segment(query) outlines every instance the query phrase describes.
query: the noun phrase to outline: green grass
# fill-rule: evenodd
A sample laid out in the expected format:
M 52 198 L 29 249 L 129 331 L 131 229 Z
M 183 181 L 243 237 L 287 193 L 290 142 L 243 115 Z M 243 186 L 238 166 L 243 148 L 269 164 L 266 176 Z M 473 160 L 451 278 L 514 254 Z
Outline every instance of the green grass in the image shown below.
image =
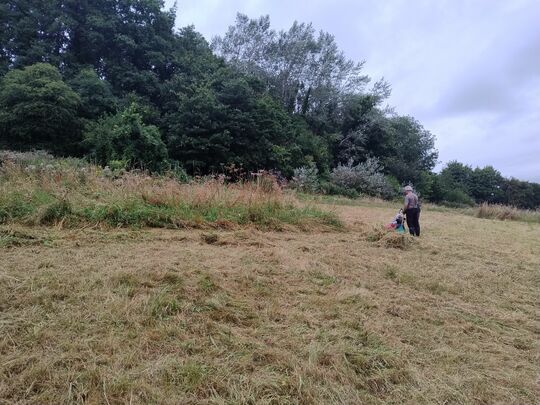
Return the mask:
M 321 225 L 335 230 L 342 227 L 340 220 L 332 213 L 312 206 L 299 204 L 294 196 L 283 192 L 272 179 L 263 184 L 253 182 L 227 184 L 211 179 L 205 182 L 182 184 L 170 178 L 152 177 L 135 173 L 127 173 L 115 178 L 106 175 L 100 168 L 89 166 L 81 168 L 77 165 L 64 162 L 49 169 L 49 165 L 31 169 L 19 163 L 8 162 L 0 168 L 0 224 L 51 225 L 61 225 L 65 227 L 77 227 L 96 224 L 114 227 L 150 227 L 171 228 L 251 226 L 266 230 L 282 230 L 289 225 L 305 231 Z
M 195 206 L 187 204 L 179 204 L 175 206 L 165 206 L 153 205 L 136 198 L 103 203 L 89 200 L 78 206 L 68 200 L 61 200 L 51 196 L 47 198 L 36 198 L 34 194 L 26 195 L 17 192 L 0 196 L 0 223 L 21 223 L 41 225 L 50 225 L 63 221 L 65 226 L 77 226 L 83 223 L 94 223 L 105 224 L 115 227 L 163 227 L 167 228 L 186 227 L 208 224 L 213 224 L 225 221 L 240 225 L 255 225 L 261 228 L 279 230 L 284 223 L 302 228 L 310 223 L 317 223 L 337 228 L 341 227 L 340 221 L 331 213 L 310 207 L 296 207 L 292 205 L 281 205 L 265 204 L 253 207 L 240 205 L 235 207 L 217 206 Z M 35 194 L 42 194 L 40 190 Z

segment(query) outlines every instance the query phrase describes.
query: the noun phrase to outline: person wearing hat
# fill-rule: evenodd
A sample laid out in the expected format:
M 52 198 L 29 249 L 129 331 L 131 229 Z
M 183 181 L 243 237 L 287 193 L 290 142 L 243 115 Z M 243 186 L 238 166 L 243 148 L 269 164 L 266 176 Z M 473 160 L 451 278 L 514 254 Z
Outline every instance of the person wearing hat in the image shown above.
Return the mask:
M 407 226 L 411 235 L 420 237 L 420 232 L 419 215 L 420 213 L 418 196 L 413 192 L 413 188 L 410 186 L 405 186 L 404 189 L 404 195 L 405 195 L 403 212 L 406 214 L 406 218 Z

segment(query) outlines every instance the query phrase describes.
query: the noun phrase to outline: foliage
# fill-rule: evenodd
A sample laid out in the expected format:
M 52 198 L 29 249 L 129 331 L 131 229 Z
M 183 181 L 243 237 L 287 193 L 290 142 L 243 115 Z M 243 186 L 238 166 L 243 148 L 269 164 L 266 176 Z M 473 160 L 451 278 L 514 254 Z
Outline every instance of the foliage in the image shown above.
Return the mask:
M 540 206 L 539 185 L 505 178 L 492 167 L 474 169 L 453 161 L 438 175 L 432 172 L 438 157 L 434 144 L 435 137 L 413 117 L 399 115 L 385 103 L 390 94 L 390 85 L 382 79 L 374 82 L 362 71 L 363 65 L 347 58 L 331 34 L 316 31 L 312 24 L 295 22 L 287 29 L 273 30 L 268 16 L 255 19 L 239 14 L 236 23 L 210 44 L 192 26 L 174 30 L 176 7 L 166 11 L 163 0 L 103 0 L 95 1 L 61 0 L 18 0 L 0 4 L 0 147 L 15 150 L 45 149 L 57 155 L 88 157 L 110 168 L 114 176 L 124 168 L 140 167 L 164 173 L 178 166 L 180 178 L 220 173 L 232 165 L 250 174 L 266 169 L 289 177 L 299 177 L 303 167 L 316 168 L 320 177 L 317 181 L 324 193 L 354 195 L 360 192 L 392 197 L 398 185 L 413 183 L 426 200 L 453 204 L 500 203 L 532 208 Z M 346 181 L 353 168 L 367 162 L 376 157 L 381 166 L 378 172 L 351 176 L 365 180 Z
M 81 100 L 81 106 L 80 115 L 84 118 L 90 120 L 94 120 L 106 114 L 110 114 L 115 112 L 117 104 L 117 99 L 113 96 L 110 83 L 100 78 L 94 70 L 90 68 L 85 68 L 80 71 L 69 83 L 72 88 L 79 96 Z
M 167 149 L 163 142 L 158 128 L 151 125 L 145 125 L 137 110 L 137 106 L 133 104 L 127 109 L 112 116 L 108 116 L 91 125 L 85 135 L 85 144 L 90 152 L 89 156 L 99 164 L 108 165 L 112 162 L 126 162 L 126 166 L 157 170 L 163 166 L 167 157 Z
M 300 191 L 314 193 L 318 191 L 320 186 L 319 187 L 318 168 L 313 164 L 309 166 L 303 166 L 294 170 L 294 173 L 292 181 L 292 186 L 296 189 Z
M 364 162 L 354 165 L 352 159 L 345 165 L 339 164 L 332 172 L 330 177 L 332 182 L 338 186 L 348 189 L 352 189 L 360 193 L 375 196 L 385 197 L 387 198 L 395 195 L 395 191 L 385 177 L 382 171 L 382 167 L 377 158 L 369 158 Z
M 354 189 L 343 187 L 336 184 L 330 181 L 321 181 L 320 188 L 321 192 L 326 195 L 335 196 L 341 196 L 353 199 L 360 197 L 360 193 Z
M 236 25 L 230 27 L 224 36 L 215 38 L 212 45 L 216 53 L 245 73 L 259 77 L 267 82 L 274 96 L 278 98 L 288 111 L 307 114 L 329 113 L 328 107 L 336 102 L 342 91 L 355 92 L 361 90 L 368 81 L 367 76 L 361 74 L 362 63 L 356 63 L 346 58 L 343 52 L 339 50 L 334 38 L 330 33 L 321 32 L 317 34 L 312 24 L 294 22 L 290 29 L 277 32 L 270 27 L 270 20 L 268 16 L 253 20 L 242 14 L 237 14 Z
M 437 162 L 438 154 L 434 146 L 435 138 L 429 131 L 425 130 L 421 124 L 412 117 L 404 116 L 398 116 L 390 118 L 390 135 L 391 151 L 383 155 L 382 161 L 387 171 L 395 175 L 400 183 L 415 183 L 419 182 L 422 173 L 428 172 L 432 170 Z
M 38 148 L 47 149 L 57 153 L 77 154 L 79 150 L 80 135 L 81 129 L 78 113 L 80 98 L 63 80 L 59 71 L 51 65 L 39 63 L 21 70 L 14 70 L 7 73 L 0 84 L 0 146 L 21 149 Z
M 526 182 L 515 179 L 505 179 L 502 174 L 490 166 L 473 168 L 453 160 L 445 166 L 439 175 L 431 174 L 426 174 L 422 180 L 422 187 L 428 191 L 427 199 L 437 203 L 442 203 L 453 206 L 460 206 L 486 203 L 491 204 L 501 204 L 526 209 L 535 209 L 540 207 L 540 184 Z

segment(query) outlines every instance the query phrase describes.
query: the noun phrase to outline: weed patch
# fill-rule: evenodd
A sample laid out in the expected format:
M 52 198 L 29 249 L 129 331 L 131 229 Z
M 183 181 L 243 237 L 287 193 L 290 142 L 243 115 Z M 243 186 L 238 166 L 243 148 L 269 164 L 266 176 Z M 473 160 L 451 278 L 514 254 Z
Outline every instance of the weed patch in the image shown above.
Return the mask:
M 525 210 L 514 207 L 501 205 L 484 203 L 475 209 L 475 216 L 479 218 L 485 218 L 490 219 L 519 221 L 532 222 L 536 222 L 540 223 L 540 211 L 536 210 Z

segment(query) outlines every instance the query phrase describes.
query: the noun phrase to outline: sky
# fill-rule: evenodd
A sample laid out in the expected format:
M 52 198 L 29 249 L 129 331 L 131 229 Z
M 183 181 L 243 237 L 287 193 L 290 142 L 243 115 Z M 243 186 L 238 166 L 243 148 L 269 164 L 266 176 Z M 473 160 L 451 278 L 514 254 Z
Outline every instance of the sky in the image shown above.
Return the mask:
M 399 114 L 415 116 L 436 138 L 436 146 L 439 151 L 438 170 L 448 161 L 457 160 L 473 167 L 492 165 L 505 176 L 540 182 L 540 0 L 253 0 L 178 0 L 177 27 L 192 25 L 210 41 L 214 36 L 223 34 L 235 21 L 237 11 L 254 18 L 269 14 L 274 29 L 288 29 L 294 21 L 312 22 L 315 28 L 331 33 L 348 58 L 366 62 L 365 71 L 374 81 L 383 77 L 393 86 L 389 103 Z M 175 0 L 166 0 L 166 5 L 172 5 Z

